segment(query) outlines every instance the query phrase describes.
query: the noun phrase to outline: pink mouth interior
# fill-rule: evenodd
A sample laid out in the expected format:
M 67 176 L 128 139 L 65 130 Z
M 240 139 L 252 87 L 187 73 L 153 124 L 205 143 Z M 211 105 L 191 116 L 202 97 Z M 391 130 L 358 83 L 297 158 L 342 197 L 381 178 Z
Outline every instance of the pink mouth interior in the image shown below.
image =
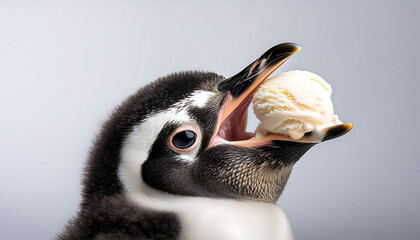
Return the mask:
M 246 97 L 246 99 L 242 102 L 240 104 L 220 125 L 217 133 L 212 140 L 210 145 L 212 146 L 218 143 L 223 142 L 232 142 L 248 140 L 256 135 L 254 133 L 246 132 L 248 113 L 248 107 L 250 104 L 252 99 L 252 95 Z M 223 108 L 219 115 L 221 116 L 223 112 Z M 229 98 L 226 102 L 230 102 Z

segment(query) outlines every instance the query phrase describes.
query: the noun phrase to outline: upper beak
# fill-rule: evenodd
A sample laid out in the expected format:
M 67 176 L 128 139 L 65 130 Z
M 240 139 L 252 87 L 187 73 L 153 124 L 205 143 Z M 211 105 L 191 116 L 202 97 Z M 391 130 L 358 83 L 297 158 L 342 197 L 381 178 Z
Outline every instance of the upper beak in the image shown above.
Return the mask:
M 273 72 L 287 60 L 287 59 L 302 48 L 293 43 L 283 43 L 273 47 L 267 51 L 260 57 L 244 69 L 237 74 L 220 82 L 217 86 L 218 91 L 228 93 L 221 111 L 216 132 L 220 132 L 220 128 L 226 121 L 228 126 L 223 128 L 234 128 L 229 130 L 231 135 L 235 135 L 239 137 L 228 139 L 224 138 L 233 144 L 248 147 L 254 147 L 264 145 L 274 140 L 292 141 L 304 143 L 315 143 L 332 139 L 342 135 L 350 131 L 352 127 L 351 123 L 337 125 L 323 129 L 316 137 L 314 133 L 308 133 L 302 138 L 298 140 L 294 140 L 285 135 L 279 134 L 270 134 L 262 138 L 256 139 L 250 139 L 253 134 L 245 132 L 247 116 L 247 109 L 258 86 Z M 212 145 L 219 141 L 214 140 Z M 324 134 L 320 138 L 319 134 Z
M 297 44 L 291 43 L 283 43 L 273 47 L 268 50 L 260 57 L 240 72 L 237 74 L 220 82 L 217 86 L 217 90 L 221 92 L 230 92 L 233 98 L 233 100 L 225 110 L 223 113 L 221 121 L 223 121 L 241 104 L 249 103 L 252 99 L 253 94 L 261 83 L 273 72 L 287 60 L 293 54 L 301 50 L 301 49 Z

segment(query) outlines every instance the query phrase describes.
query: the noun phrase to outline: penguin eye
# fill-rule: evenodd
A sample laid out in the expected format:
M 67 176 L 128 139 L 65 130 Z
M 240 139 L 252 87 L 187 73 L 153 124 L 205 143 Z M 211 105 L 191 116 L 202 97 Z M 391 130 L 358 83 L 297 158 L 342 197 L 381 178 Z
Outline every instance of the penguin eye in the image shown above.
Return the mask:
M 194 144 L 196 139 L 196 135 L 194 132 L 187 130 L 185 131 L 179 132 L 173 136 L 175 137 L 172 138 L 172 142 L 174 146 L 180 149 L 186 149 L 190 147 Z
M 173 150 L 178 151 L 188 151 L 193 149 L 196 144 L 198 135 L 197 130 L 193 127 L 188 125 L 177 129 L 171 136 L 169 145 Z

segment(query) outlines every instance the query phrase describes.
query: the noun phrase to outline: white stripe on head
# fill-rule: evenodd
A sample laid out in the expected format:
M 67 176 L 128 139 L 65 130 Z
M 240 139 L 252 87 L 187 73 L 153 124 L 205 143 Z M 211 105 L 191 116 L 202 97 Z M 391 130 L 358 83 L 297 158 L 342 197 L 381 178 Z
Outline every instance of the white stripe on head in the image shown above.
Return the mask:
M 185 108 L 189 106 L 192 106 L 201 108 L 205 107 L 206 104 L 209 99 L 210 98 L 216 94 L 213 92 L 199 90 L 194 92 L 193 92 L 187 97 L 179 102 L 174 104 L 174 106 L 181 108 Z
M 135 126 L 123 143 L 123 146 L 121 152 L 121 162 L 118 170 L 118 174 L 125 190 L 129 192 L 143 192 L 145 183 L 143 181 L 141 174 L 141 165 L 145 162 L 148 157 L 149 152 L 159 133 L 167 122 L 188 123 L 196 125 L 196 122 L 188 115 L 187 110 L 191 105 L 197 107 L 204 107 L 209 98 L 215 95 L 215 93 L 201 90 L 194 92 L 187 97 L 176 103 L 171 107 L 164 111 L 154 112 L 150 113 L 142 122 Z M 188 162 L 192 162 L 194 159 L 195 151 L 189 154 L 184 154 L 177 156 L 177 159 Z M 198 145 L 195 149 L 199 149 Z
M 214 92 L 204 91 L 195 91 L 197 92 L 193 92 L 191 96 L 188 98 L 192 103 L 194 106 L 202 108 L 204 107 L 210 97 L 214 96 L 215 94 Z
M 124 142 L 121 152 L 121 160 L 118 172 L 119 177 L 123 184 L 125 190 L 129 192 L 137 192 L 142 190 L 144 184 L 141 175 L 141 165 L 145 162 L 148 157 L 149 152 L 153 144 L 156 140 L 160 132 L 166 123 L 171 121 L 180 122 L 191 122 L 191 119 L 185 111 L 177 111 L 173 108 L 162 112 L 151 114 L 143 121 L 139 124 L 135 126 Z

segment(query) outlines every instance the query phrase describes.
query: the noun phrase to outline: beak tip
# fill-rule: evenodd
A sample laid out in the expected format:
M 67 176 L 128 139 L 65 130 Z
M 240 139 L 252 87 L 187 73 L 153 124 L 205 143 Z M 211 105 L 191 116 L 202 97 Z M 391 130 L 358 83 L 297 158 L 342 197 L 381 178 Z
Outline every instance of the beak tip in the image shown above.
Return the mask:
M 301 49 L 300 45 L 299 45 L 295 43 L 289 42 L 288 44 L 292 45 L 296 50 L 296 51 L 300 51 Z
M 349 130 L 347 132 L 351 130 L 352 130 L 353 126 L 353 124 L 351 123 L 345 123 L 344 126 Z
M 353 129 L 353 124 L 351 123 L 346 123 L 344 124 L 336 125 L 336 126 L 328 128 L 328 129 L 322 141 L 325 141 L 333 139 L 344 135 Z
M 285 42 L 287 43 L 282 43 L 275 46 L 275 48 L 279 48 L 290 53 L 290 55 L 292 55 L 298 52 L 302 49 L 298 44 L 290 42 Z

